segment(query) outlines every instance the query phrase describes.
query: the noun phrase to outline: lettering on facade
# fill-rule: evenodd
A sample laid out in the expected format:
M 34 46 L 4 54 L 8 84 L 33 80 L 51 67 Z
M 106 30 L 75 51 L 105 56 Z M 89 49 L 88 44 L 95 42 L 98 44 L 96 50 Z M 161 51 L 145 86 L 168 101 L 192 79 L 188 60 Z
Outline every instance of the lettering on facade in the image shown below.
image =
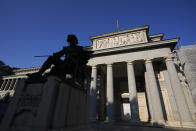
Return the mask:
M 107 37 L 100 39 L 94 40 L 93 45 L 93 49 L 96 50 L 110 48 L 129 45 L 140 43 L 144 43 L 148 41 L 147 40 L 146 35 L 144 31 L 140 31 L 138 32 L 134 32 L 121 35 L 111 37 Z

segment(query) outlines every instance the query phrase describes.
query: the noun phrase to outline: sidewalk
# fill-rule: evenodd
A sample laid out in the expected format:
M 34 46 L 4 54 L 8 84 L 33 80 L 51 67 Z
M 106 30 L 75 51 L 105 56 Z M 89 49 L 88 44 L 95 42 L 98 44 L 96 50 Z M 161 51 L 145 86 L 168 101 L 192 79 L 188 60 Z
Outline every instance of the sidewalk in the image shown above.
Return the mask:
M 196 129 L 192 129 L 178 128 L 164 127 L 160 127 L 144 126 L 137 126 L 125 124 L 115 123 L 105 123 L 101 122 L 103 123 L 92 123 L 88 125 L 75 128 L 71 128 L 64 130 L 61 131 L 196 131 Z
M 96 122 L 97 123 L 92 123 L 87 125 L 76 127 L 60 129 L 48 129 L 44 130 L 40 129 L 24 129 L 26 128 L 18 129 L 11 129 L 7 130 L 3 129 L 0 127 L 0 131 L 196 131 L 196 129 L 189 129 L 181 128 L 157 127 L 147 126 L 149 125 L 141 126 L 137 126 L 121 123 L 112 123 Z

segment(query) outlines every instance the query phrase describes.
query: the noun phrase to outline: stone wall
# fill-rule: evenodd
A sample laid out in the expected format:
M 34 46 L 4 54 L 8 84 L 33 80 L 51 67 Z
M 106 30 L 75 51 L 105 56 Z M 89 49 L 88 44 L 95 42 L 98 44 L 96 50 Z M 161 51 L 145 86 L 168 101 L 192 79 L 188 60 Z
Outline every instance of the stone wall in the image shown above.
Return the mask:
M 194 100 L 194 101 L 196 105 L 196 45 L 190 45 L 192 46 L 187 46 L 181 47 L 178 51 L 177 49 L 177 54 L 181 63 L 182 69 L 184 71 L 187 81 L 189 85 L 190 90 Z

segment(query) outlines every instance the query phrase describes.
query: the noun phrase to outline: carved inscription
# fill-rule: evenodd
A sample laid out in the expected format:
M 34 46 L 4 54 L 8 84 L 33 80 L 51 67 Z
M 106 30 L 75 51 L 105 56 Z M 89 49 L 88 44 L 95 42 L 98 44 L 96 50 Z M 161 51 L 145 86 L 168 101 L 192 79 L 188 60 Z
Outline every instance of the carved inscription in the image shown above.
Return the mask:
M 28 106 L 35 107 L 39 106 L 41 100 L 41 96 L 32 96 L 24 95 L 26 96 L 21 96 L 17 105 L 20 106 L 25 107 L 23 106 Z
M 96 50 L 110 48 L 121 46 L 123 46 L 139 43 L 147 42 L 145 35 L 145 32 L 141 31 L 139 32 L 137 32 L 125 34 L 111 37 L 107 37 L 102 39 L 98 39 L 94 41 L 93 49 Z

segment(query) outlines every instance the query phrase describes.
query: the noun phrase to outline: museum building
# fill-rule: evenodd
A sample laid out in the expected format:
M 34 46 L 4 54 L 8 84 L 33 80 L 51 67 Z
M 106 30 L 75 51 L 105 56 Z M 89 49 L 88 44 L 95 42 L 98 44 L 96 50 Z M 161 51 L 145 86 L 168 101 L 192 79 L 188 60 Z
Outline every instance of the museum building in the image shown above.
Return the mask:
M 173 51 L 180 38 L 163 39 L 164 34 L 162 33 L 153 35 L 149 35 L 149 26 L 139 27 L 90 37 L 93 46 L 84 47 L 88 50 L 93 50 L 94 54 L 87 64 L 92 67 L 90 87 L 89 90 L 90 99 L 89 106 L 89 120 L 94 121 L 114 121 L 136 123 L 148 123 L 180 127 L 195 127 L 196 119 L 196 108 L 185 77 L 182 70 L 179 65 L 179 61 L 176 55 Z M 12 75 L 3 76 L 0 88 L 0 94 L 3 98 L 8 91 L 12 97 L 13 94 L 18 81 L 22 79 L 26 78 L 26 74 L 37 72 L 41 67 L 34 67 L 36 68 L 14 69 Z

